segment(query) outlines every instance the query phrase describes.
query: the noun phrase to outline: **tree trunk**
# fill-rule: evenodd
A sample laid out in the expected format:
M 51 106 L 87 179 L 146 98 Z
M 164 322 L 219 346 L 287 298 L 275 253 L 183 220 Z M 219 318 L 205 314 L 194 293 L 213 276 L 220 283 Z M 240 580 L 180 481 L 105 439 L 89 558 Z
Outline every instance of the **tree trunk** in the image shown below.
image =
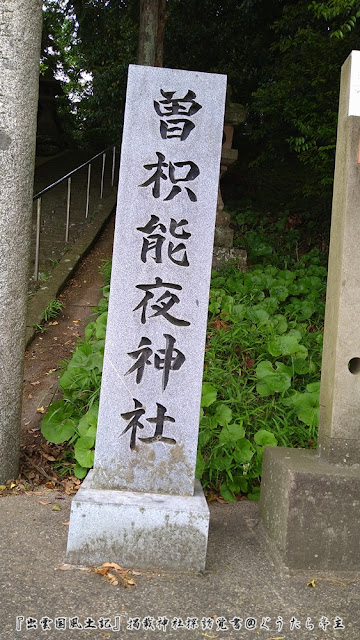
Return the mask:
M 140 0 L 140 17 L 139 36 L 138 59 L 138 65 L 163 66 L 163 47 L 166 19 L 166 0 Z
M 31 235 L 32 203 L 38 93 L 42 11 L 42 0 L 1 0 L 0 7 L 0 166 L 0 484 L 18 476 L 20 450 L 21 408 L 28 285 L 29 252 Z

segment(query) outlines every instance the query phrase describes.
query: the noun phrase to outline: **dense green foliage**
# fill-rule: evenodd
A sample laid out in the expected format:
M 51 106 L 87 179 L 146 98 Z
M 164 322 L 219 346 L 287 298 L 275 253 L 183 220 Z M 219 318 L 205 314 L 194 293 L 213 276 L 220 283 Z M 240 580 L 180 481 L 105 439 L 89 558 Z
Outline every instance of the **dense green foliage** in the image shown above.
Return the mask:
M 242 211 L 233 214 L 241 229 L 244 241 L 252 244 L 255 263 L 246 274 L 232 267 L 212 274 L 197 466 L 197 475 L 207 487 L 219 490 L 225 499 L 230 500 L 241 492 L 257 500 L 261 473 L 263 446 L 268 445 L 315 447 L 319 405 L 319 390 L 326 270 L 316 249 L 298 259 L 294 247 L 297 241 L 296 232 L 289 236 L 282 217 L 277 223 L 277 237 L 288 238 L 275 253 L 270 233 L 266 243 L 256 215 L 251 211 Z M 97 318 L 87 326 L 84 339 L 79 344 L 70 361 L 64 364 L 59 384 L 64 398 L 51 405 L 42 423 L 42 433 L 51 442 L 69 442 L 67 453 L 70 460 L 76 459 L 74 473 L 81 478 L 93 464 L 98 406 L 105 337 L 109 288 L 107 283 L 103 289 L 103 297 L 97 309 Z M 104 271 L 108 283 L 110 264 L 106 263 Z
M 351 50 L 359 47 L 359 28 L 360 3 L 355 0 L 330 0 L 323 2 L 304 0 L 176 0 L 168 0 L 164 53 L 164 66 L 205 71 L 227 73 L 232 90 L 232 99 L 245 105 L 248 110 L 247 123 L 237 131 L 236 144 L 241 150 L 241 168 L 247 186 L 256 194 L 266 193 L 274 208 L 285 202 L 293 210 L 303 206 L 304 198 L 310 198 L 313 217 L 329 218 L 335 142 L 340 67 Z M 63 86 L 80 100 L 71 107 L 62 105 L 61 110 L 68 131 L 76 144 L 100 147 L 120 138 L 126 82 L 127 65 L 136 61 L 139 4 L 138 0 L 45 0 L 45 25 L 43 43 L 43 63 L 53 69 L 60 67 L 70 80 Z M 86 85 L 79 83 L 82 70 L 93 76 Z

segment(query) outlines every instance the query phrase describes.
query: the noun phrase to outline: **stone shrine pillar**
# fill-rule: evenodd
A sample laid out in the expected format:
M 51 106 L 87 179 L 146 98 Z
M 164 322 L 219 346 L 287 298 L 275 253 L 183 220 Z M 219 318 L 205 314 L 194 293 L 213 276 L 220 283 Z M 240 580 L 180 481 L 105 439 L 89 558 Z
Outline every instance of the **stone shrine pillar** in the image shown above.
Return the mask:
M 204 353 L 226 86 L 226 76 L 178 70 L 130 65 L 128 78 L 108 319 L 94 467 L 72 503 L 68 544 L 68 561 L 75 563 L 99 563 L 111 557 L 124 566 L 201 571 L 205 568 L 209 513 L 201 486 L 195 475 Z
M 18 475 L 21 420 L 21 409 L 28 283 L 28 276 L 35 150 L 42 10 L 42 0 L 1 0 L 0 7 L 0 227 L 0 484 Z
M 220 268 L 222 264 L 231 261 L 236 262 L 239 269 L 244 270 L 247 265 L 247 254 L 245 250 L 233 247 L 233 242 L 234 232 L 230 225 L 230 214 L 224 211 L 224 204 L 221 192 L 221 179 L 228 169 L 238 159 L 238 150 L 232 148 L 233 135 L 235 126 L 244 122 L 246 118 L 246 112 L 242 104 L 230 102 L 230 98 L 226 101 L 225 116 L 225 122 L 223 130 L 223 142 L 222 146 L 217 206 L 215 229 L 213 257 L 212 265 L 214 269 Z M 228 96 L 231 95 L 231 89 L 228 85 Z
M 262 521 L 267 536 L 288 569 L 313 569 L 349 572 L 360 570 L 360 550 L 359 541 L 360 517 L 360 332 L 358 319 L 360 315 L 360 261 L 359 257 L 360 225 L 360 51 L 353 51 L 342 67 L 337 140 L 325 322 L 320 401 L 320 426 L 317 452 L 273 447 L 265 448 L 260 507 Z

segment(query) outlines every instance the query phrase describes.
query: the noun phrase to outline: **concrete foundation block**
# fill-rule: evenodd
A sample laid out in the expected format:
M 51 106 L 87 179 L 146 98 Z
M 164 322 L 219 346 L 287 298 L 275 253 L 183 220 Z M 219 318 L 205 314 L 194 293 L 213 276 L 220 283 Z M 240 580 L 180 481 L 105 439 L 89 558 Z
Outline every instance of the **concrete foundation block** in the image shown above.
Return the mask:
M 175 496 L 135 492 L 97 489 L 91 486 L 92 471 L 78 492 L 72 503 L 67 552 L 67 562 L 74 564 L 100 564 L 106 561 L 114 561 L 125 567 L 140 569 L 155 569 L 190 572 L 203 572 L 205 568 L 209 521 L 209 510 L 199 481 L 195 482 L 195 496 Z
M 260 504 L 260 518 L 268 541 L 288 570 L 308 570 L 360 572 L 360 466 L 346 467 L 331 464 L 319 456 L 317 452 L 300 449 L 265 447 Z

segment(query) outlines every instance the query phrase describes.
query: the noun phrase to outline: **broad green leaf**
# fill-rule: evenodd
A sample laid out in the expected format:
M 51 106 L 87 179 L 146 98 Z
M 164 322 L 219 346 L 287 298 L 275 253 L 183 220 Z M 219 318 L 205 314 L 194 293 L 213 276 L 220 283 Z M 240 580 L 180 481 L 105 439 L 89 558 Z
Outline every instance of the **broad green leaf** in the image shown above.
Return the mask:
M 99 406 L 96 402 L 89 410 L 80 420 L 78 424 L 78 431 L 80 435 L 92 438 L 95 442 L 97 426 L 97 419 Z
M 216 400 L 217 396 L 217 392 L 215 388 L 209 383 L 205 382 L 202 386 L 202 391 L 201 406 L 203 407 L 207 407 L 211 405 Z
M 252 491 L 253 492 L 248 493 L 247 496 L 250 501 L 259 501 L 260 497 L 260 488 L 258 487 L 254 487 Z
M 75 422 L 69 418 L 73 410 L 70 404 L 61 400 L 50 405 L 48 412 L 43 419 L 41 423 L 41 432 L 48 441 L 55 443 L 61 443 L 70 439 L 75 434 Z
M 235 502 L 237 500 L 236 499 L 233 493 L 229 488 L 226 481 L 221 484 L 220 491 L 220 493 L 224 500 L 231 502 Z
M 245 438 L 242 438 L 237 441 L 236 446 L 234 450 L 233 455 L 236 461 L 237 462 L 242 464 L 250 461 L 254 454 L 254 450 L 249 440 Z
M 97 339 L 101 339 L 105 338 L 107 321 L 107 312 L 104 312 L 97 318 L 96 323 L 96 337 Z
M 95 328 L 95 322 L 91 322 L 86 326 L 85 331 L 85 339 L 88 340 L 93 336 Z
M 85 478 L 88 472 L 88 468 L 83 467 L 77 462 L 73 470 L 74 474 L 77 478 L 81 479 Z
M 312 393 L 306 392 L 304 394 L 300 394 L 296 400 L 294 404 L 297 416 L 302 422 L 311 427 L 316 427 L 319 422 L 319 393 L 317 392 Z
M 306 359 L 296 358 L 293 362 L 294 370 L 297 374 L 304 375 L 308 373 L 309 373 L 309 365 Z
M 307 384 L 306 386 L 306 390 L 311 393 L 320 391 L 320 381 L 318 381 L 316 382 Z
M 216 415 L 218 419 L 218 423 L 222 426 L 226 425 L 231 421 L 232 417 L 232 412 L 230 408 L 225 404 L 221 404 L 216 407 Z
M 257 392 L 264 397 L 278 392 L 280 393 L 286 391 L 291 385 L 291 376 L 289 372 L 289 368 L 282 363 L 276 363 L 277 367 L 276 371 L 273 369 L 272 364 L 268 361 L 263 361 L 257 366 L 256 373 L 257 377 L 260 379 L 256 386 Z
M 85 437 L 81 436 L 76 442 L 74 447 L 75 457 L 77 461 L 81 466 L 89 468 L 93 467 L 94 457 L 94 451 L 92 447 L 94 446 L 94 439 L 89 437 Z
M 260 429 L 254 436 L 254 440 L 258 445 L 263 446 L 276 446 L 277 444 L 277 440 L 274 435 L 274 434 L 264 429 Z
M 256 374 L 259 379 L 264 378 L 264 377 L 274 373 L 274 370 L 271 362 L 269 361 L 262 361 L 257 365 L 256 370 Z
M 224 426 L 220 433 L 219 438 L 219 442 L 224 444 L 229 443 L 233 443 L 244 437 L 245 431 L 242 425 L 236 424 L 232 424 Z
M 75 431 L 75 422 L 70 419 L 66 419 L 59 422 L 57 422 L 54 420 L 46 422 L 42 421 L 41 431 L 44 437 L 50 442 L 58 444 L 64 442 L 68 440 L 74 435 Z
M 281 301 L 285 301 L 289 294 L 287 287 L 281 285 L 277 285 L 270 288 L 270 295 L 276 298 Z

